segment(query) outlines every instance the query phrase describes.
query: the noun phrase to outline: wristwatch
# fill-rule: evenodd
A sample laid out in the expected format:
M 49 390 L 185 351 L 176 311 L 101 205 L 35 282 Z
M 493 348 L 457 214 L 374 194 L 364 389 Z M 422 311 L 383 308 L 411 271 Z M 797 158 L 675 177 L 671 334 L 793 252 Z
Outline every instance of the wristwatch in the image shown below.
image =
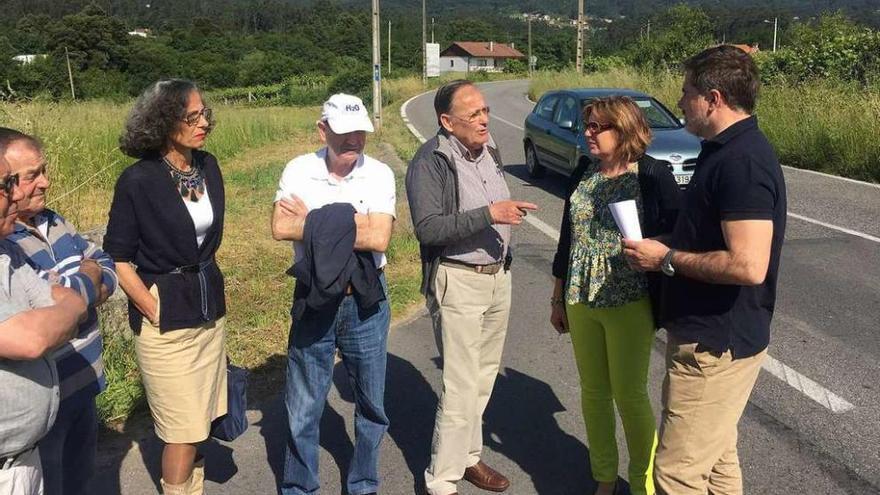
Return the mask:
M 671 277 L 675 275 L 675 269 L 672 264 L 672 260 L 674 255 L 676 251 L 675 249 L 670 249 L 664 257 L 661 263 L 660 268 L 663 274 L 667 276 Z

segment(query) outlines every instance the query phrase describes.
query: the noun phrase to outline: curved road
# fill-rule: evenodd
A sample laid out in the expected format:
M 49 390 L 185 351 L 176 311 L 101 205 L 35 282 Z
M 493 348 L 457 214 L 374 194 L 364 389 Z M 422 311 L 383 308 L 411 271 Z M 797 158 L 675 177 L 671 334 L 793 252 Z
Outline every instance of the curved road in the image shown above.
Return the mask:
M 777 306 L 769 351 L 773 357 L 762 373 L 740 425 L 740 449 L 747 494 L 797 494 L 880 493 L 880 271 L 880 187 L 786 167 L 790 215 L 783 255 Z M 551 173 L 539 180 L 530 179 L 525 171 L 522 144 L 522 122 L 534 105 L 525 97 L 528 81 L 508 81 L 480 85 L 492 110 L 490 129 L 502 152 L 513 197 L 539 204 L 540 211 L 526 218 L 532 221 L 515 231 L 514 307 L 504 365 L 527 373 L 534 380 L 549 387 L 565 408 L 554 416 L 565 431 L 585 445 L 579 412 L 577 381 L 567 337 L 557 338 L 546 320 L 551 283 L 550 267 L 563 203 L 564 177 Z M 425 137 L 437 131 L 431 92 L 412 99 L 403 111 L 414 128 Z M 662 374 L 661 331 L 652 365 L 651 392 L 657 407 Z M 545 489 L 515 479 L 513 493 L 569 494 L 562 485 Z M 569 456 L 559 449 L 541 462 L 571 464 L 571 456 L 583 455 L 585 447 L 581 446 Z M 513 407 L 535 407 L 524 389 L 522 401 Z M 528 479 L 528 466 L 521 466 Z M 619 472 L 625 476 L 625 462 Z

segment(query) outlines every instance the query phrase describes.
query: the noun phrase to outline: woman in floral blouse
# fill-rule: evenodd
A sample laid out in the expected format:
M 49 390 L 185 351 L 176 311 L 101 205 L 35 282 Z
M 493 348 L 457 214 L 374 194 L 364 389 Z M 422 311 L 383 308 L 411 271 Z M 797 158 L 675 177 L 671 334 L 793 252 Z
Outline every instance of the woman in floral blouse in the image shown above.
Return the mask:
M 656 434 L 656 425 L 646 386 L 651 346 L 656 325 L 651 303 L 659 310 L 659 279 L 630 269 L 622 253 L 622 238 L 608 205 L 618 201 L 635 200 L 644 237 L 663 235 L 671 231 L 679 208 L 679 189 L 668 166 L 644 154 L 651 139 L 651 132 L 643 114 L 634 101 L 626 97 L 609 97 L 592 101 L 584 110 L 585 134 L 590 153 L 598 160 L 593 163 L 584 163 L 573 174 L 565 206 L 557 251 L 553 264 L 555 283 L 552 300 L 551 322 L 559 333 L 570 332 L 581 383 L 582 407 L 590 449 L 590 463 L 594 479 L 599 482 L 595 494 L 612 494 L 616 487 L 618 464 L 614 408 L 615 403 L 623 423 L 629 454 L 629 481 L 633 495 L 654 494 L 652 468 Z

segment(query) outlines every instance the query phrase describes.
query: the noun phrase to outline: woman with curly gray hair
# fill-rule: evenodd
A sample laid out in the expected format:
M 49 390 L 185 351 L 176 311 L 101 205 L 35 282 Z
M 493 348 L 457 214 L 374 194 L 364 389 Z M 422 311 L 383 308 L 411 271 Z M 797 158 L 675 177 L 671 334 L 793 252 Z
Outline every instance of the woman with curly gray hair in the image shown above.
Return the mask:
M 189 81 L 171 79 L 156 82 L 139 97 L 129 115 L 120 142 L 121 151 L 140 160 L 128 167 L 117 180 L 103 249 L 116 261 L 119 283 L 129 299 L 129 323 L 135 335 L 136 355 L 157 435 L 166 443 L 162 457 L 162 490 L 167 495 L 203 494 L 204 469 L 202 461 L 196 462 L 198 444 L 208 438 L 212 420 L 226 414 L 227 398 L 225 343 L 225 300 L 223 276 L 214 259 L 222 238 L 224 215 L 224 190 L 222 176 L 215 157 L 200 150 L 214 124 L 211 109 L 205 106 L 199 89 Z

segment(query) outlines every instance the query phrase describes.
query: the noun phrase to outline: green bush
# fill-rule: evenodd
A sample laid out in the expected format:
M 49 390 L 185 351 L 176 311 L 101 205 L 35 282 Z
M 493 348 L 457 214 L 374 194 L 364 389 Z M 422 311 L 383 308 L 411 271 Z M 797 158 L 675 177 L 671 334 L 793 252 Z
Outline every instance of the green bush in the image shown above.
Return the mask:
M 372 73 L 370 68 L 364 65 L 360 65 L 347 69 L 340 73 L 332 79 L 327 88 L 327 94 L 330 95 L 338 93 L 344 93 L 359 96 L 369 106 L 372 101 Z
M 788 34 L 789 40 L 785 48 L 775 53 L 760 53 L 757 60 L 765 83 L 783 82 L 798 83 L 819 79 L 832 79 L 842 81 L 852 81 L 864 85 L 870 85 L 880 79 L 880 32 L 860 27 L 839 13 L 823 16 L 814 22 L 795 25 Z
M 521 74 L 528 72 L 528 67 L 525 61 L 521 60 L 514 59 L 510 59 L 505 62 L 504 69 L 504 73 Z

